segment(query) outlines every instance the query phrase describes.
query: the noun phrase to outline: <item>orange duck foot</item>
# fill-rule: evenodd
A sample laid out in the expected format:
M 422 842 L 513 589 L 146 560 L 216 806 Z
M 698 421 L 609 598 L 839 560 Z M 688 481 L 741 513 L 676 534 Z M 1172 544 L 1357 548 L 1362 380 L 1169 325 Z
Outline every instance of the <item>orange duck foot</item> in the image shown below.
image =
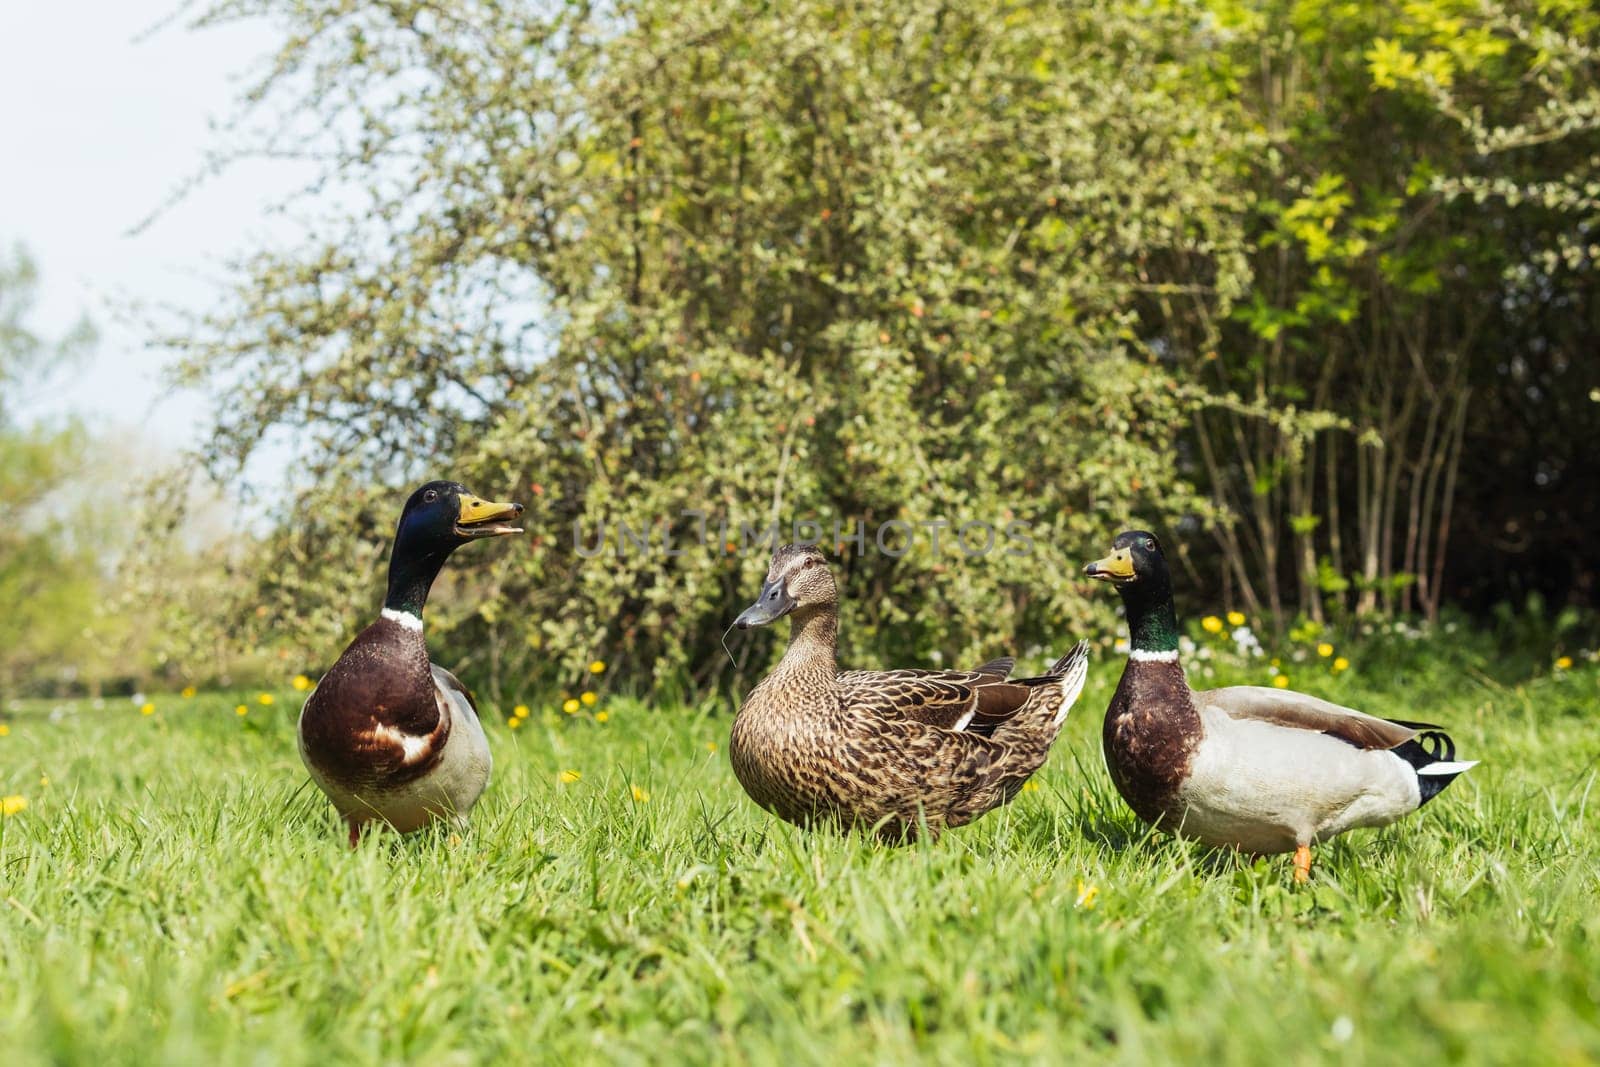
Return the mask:
M 1294 879 L 1297 884 L 1303 884 L 1309 880 L 1312 858 L 1309 846 L 1301 845 L 1296 848 L 1293 856 L 1294 872 Z

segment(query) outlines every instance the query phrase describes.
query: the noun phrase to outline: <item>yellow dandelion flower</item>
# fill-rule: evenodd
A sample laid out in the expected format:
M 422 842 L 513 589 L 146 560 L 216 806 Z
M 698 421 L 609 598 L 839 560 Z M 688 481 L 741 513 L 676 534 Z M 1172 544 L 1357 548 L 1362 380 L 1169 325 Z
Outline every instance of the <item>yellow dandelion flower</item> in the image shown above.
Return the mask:
M 150 702 L 147 702 L 141 705 L 140 710 L 141 715 L 146 716 L 153 715 L 156 709 L 154 704 Z
M 248 715 L 248 707 L 244 704 L 238 704 L 235 709 L 235 715 L 242 717 Z
M 592 706 L 597 703 L 598 699 L 597 695 L 591 691 L 584 691 L 579 698 L 583 705 L 588 706 Z
M 1234 626 L 1242 626 L 1247 622 L 1246 617 L 1242 612 L 1234 611 L 1229 611 L 1226 616 L 1228 624 Z
M 525 719 L 529 717 L 531 713 L 530 709 L 527 705 L 519 704 L 513 708 L 513 716 L 518 719 Z
M 1325 658 L 1332 657 L 1334 650 L 1334 646 L 1330 643 L 1324 642 L 1318 644 L 1316 650 L 1319 657 Z
M 562 710 L 567 714 L 576 714 L 580 709 L 580 704 L 579 700 L 573 698 L 569 698 L 562 704 Z
M 705 744 L 706 750 L 710 753 L 715 754 L 718 750 L 718 744 L 714 741 L 707 741 Z
M 558 776 L 559 782 L 563 784 L 570 784 L 580 781 L 582 777 L 581 772 L 573 769 L 567 769 L 561 771 Z
M 589 663 L 589 671 L 594 674 L 601 674 L 606 670 L 607 666 L 604 661 L 597 659 Z
M 197 690 L 192 684 L 183 688 L 180 695 L 185 699 L 191 699 L 196 696 Z
M 51 780 L 47 774 L 41 774 L 40 781 L 40 787 L 47 787 L 51 785 Z
M 1274 657 L 1269 660 L 1269 665 L 1275 668 L 1281 666 L 1281 658 Z
M 1349 661 L 1346 657 L 1340 656 L 1333 660 L 1332 668 L 1336 672 L 1341 672 L 1348 669 L 1350 665 Z
M 8 724 L 0 723 L 0 737 L 8 736 L 10 732 Z
M 275 703 L 275 697 L 270 693 L 263 692 L 258 695 L 257 699 L 258 703 L 264 706 L 269 706 Z
M 0 816 L 8 817 L 16 814 L 27 808 L 28 802 L 23 795 L 10 795 L 0 798 Z
M 1077 894 L 1075 906 L 1088 909 L 1092 909 L 1100 891 L 1097 886 L 1085 883 L 1081 878 L 1076 882 Z
M 1272 685 L 1277 688 L 1286 688 L 1289 684 L 1289 680 L 1286 675 L 1279 673 L 1272 678 Z
M 1555 660 L 1555 667 L 1560 670 L 1567 670 L 1572 668 L 1573 664 L 1572 657 L 1563 655 Z
M 508 726 L 513 730 L 519 728 L 523 725 L 523 718 L 513 715 L 507 719 Z
M 1028 780 L 1021 786 L 1021 791 L 1025 793 L 1038 791 L 1040 787 L 1036 781 Z
M 1213 634 L 1218 634 L 1224 629 L 1224 624 L 1222 619 L 1214 615 L 1207 615 L 1201 621 L 1201 627 L 1208 633 Z
M 649 792 L 637 785 L 631 785 L 631 791 L 632 799 L 636 802 L 647 802 L 650 798 Z
M 292 680 L 292 685 L 295 690 L 300 691 L 305 691 L 311 688 L 312 682 L 310 678 L 303 674 L 297 674 Z
M 594 720 L 598 723 L 606 723 L 609 719 L 609 713 L 603 709 L 594 713 Z

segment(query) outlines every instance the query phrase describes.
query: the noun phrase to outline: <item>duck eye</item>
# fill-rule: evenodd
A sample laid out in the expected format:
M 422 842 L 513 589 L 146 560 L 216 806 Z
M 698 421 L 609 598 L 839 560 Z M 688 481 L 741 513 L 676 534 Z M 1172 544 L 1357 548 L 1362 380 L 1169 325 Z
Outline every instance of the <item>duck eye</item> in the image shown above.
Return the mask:
M 1147 551 L 1156 551 L 1156 542 L 1152 539 L 1146 539 L 1144 546 Z
M 438 496 L 437 490 L 430 490 L 425 493 L 424 498 L 425 502 L 432 502 L 436 500 Z

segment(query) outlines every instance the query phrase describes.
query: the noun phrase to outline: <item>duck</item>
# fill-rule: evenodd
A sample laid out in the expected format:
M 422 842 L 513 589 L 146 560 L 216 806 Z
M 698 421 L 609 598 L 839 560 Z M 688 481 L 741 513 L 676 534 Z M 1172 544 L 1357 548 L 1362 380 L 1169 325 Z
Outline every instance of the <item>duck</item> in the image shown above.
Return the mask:
M 1042 676 L 1010 680 L 1011 658 L 992 661 L 975 670 L 837 671 L 836 663 L 839 593 L 824 554 L 813 544 L 777 546 L 758 599 L 733 622 L 741 631 L 790 618 L 790 640 L 778 664 L 744 698 L 732 726 L 729 753 L 735 776 L 756 805 L 801 828 L 866 829 L 889 845 L 936 838 L 947 828 L 961 826 L 1010 801 L 1044 762 L 1085 682 L 1088 644 L 1081 642 Z
M 1102 734 L 1103 754 L 1116 789 L 1140 819 L 1158 829 L 1213 846 L 1263 855 L 1293 852 L 1294 881 L 1305 883 L 1311 874 L 1312 846 L 1355 828 L 1386 826 L 1416 811 L 1478 762 L 1457 760 L 1454 740 L 1438 725 L 1377 717 L 1299 692 L 1253 685 L 1191 690 L 1179 658 L 1179 634 L 1169 569 L 1159 540 L 1148 531 L 1130 530 L 1115 536 L 1110 554 L 1085 566 L 1088 577 L 1113 584 L 1123 601 L 1130 633 L 1128 660 L 1106 712 Z
M 451 672 L 431 662 L 423 633 L 423 611 L 433 582 L 452 552 L 469 542 L 523 532 L 511 522 L 524 510 L 521 504 L 484 501 L 458 482 L 435 480 L 414 490 L 400 514 L 389 560 L 387 590 L 379 616 L 353 639 L 307 697 L 298 720 L 298 750 L 314 784 L 330 799 L 348 827 L 350 847 L 356 847 L 367 824 L 381 823 L 405 835 L 443 818 L 464 829 L 469 812 L 487 787 L 492 768 L 491 754 L 472 694 Z

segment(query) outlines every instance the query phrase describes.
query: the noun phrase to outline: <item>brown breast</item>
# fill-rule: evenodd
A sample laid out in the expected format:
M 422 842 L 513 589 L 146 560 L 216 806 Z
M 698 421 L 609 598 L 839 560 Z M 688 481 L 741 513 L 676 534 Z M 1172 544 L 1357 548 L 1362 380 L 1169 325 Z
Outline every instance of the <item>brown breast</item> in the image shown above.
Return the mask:
M 1103 729 L 1103 746 L 1108 768 L 1119 793 L 1141 819 L 1153 825 L 1170 825 L 1181 815 L 1176 793 L 1188 774 L 1201 734 L 1201 722 L 1179 663 L 1129 660 L 1107 712 Z
M 345 786 L 398 786 L 427 773 L 441 758 L 449 727 L 448 717 L 441 716 L 423 636 L 382 618 L 358 635 L 320 682 L 303 710 L 300 731 L 306 757 L 319 771 Z

